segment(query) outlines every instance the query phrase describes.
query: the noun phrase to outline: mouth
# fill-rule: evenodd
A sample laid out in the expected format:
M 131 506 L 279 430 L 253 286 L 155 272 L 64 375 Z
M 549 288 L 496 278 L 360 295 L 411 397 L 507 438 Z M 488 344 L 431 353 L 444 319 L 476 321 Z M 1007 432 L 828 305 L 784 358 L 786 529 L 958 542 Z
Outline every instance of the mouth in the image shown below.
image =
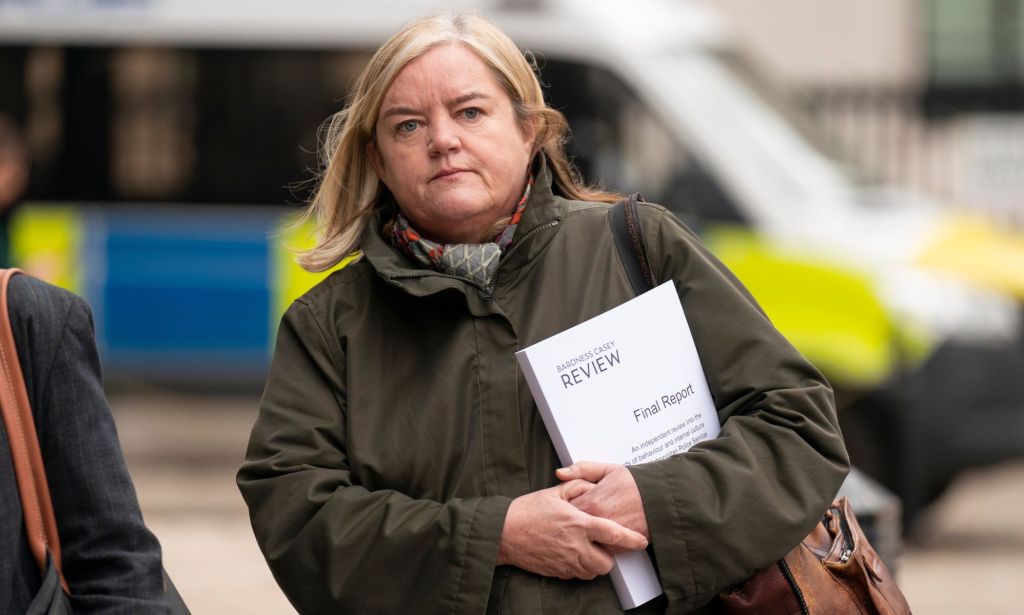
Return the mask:
M 467 172 L 467 169 L 457 168 L 446 168 L 441 170 L 432 177 L 431 181 L 439 179 L 453 179 L 457 178 L 461 174 Z

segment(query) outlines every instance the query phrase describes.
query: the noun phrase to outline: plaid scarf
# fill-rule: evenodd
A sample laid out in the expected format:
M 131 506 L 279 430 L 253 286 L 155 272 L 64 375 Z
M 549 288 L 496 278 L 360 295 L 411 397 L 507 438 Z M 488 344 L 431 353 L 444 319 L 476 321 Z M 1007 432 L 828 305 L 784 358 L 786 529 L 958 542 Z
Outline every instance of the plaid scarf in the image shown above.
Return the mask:
M 395 223 L 388 239 L 393 246 L 401 250 L 421 265 L 445 273 L 472 280 L 479 285 L 485 287 L 489 285 L 497 269 L 502 252 L 511 244 L 516 228 L 522 217 L 534 180 L 532 174 L 526 185 L 524 193 L 511 217 L 508 225 L 496 236 L 492 242 L 479 244 L 440 244 L 422 237 L 400 211 L 396 214 Z

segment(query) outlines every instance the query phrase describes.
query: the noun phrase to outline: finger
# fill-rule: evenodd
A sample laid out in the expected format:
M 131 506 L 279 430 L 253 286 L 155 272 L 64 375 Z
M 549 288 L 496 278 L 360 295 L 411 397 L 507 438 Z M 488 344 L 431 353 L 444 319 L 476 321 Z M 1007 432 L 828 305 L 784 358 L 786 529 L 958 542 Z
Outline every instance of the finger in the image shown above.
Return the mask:
M 641 549 L 628 549 L 616 546 L 602 545 L 605 550 L 613 557 L 621 554 L 639 550 Z
M 646 549 L 648 543 L 647 539 L 639 533 L 607 519 L 591 516 L 587 529 L 588 535 L 592 541 L 600 543 L 610 548 L 631 551 Z
M 592 544 L 592 547 L 585 552 L 580 559 L 580 563 L 584 566 L 588 574 L 594 575 L 591 578 L 608 574 L 611 570 L 614 564 L 614 559 L 612 555 L 598 544 Z
M 586 494 L 596 487 L 594 483 L 579 479 L 574 479 L 557 487 L 560 497 L 567 502 Z
M 582 511 L 592 515 L 603 516 L 596 512 L 600 507 L 601 499 L 589 491 L 568 500 L 569 504 Z
M 573 464 L 567 467 L 556 470 L 556 475 L 559 479 L 564 480 L 581 479 L 593 482 L 598 482 L 605 476 L 619 466 L 613 464 L 585 461 L 581 461 Z
M 570 570 L 570 578 L 576 578 L 584 580 L 592 580 L 597 577 L 597 572 L 591 572 L 586 562 L 587 558 L 584 554 L 577 554 L 575 564 Z

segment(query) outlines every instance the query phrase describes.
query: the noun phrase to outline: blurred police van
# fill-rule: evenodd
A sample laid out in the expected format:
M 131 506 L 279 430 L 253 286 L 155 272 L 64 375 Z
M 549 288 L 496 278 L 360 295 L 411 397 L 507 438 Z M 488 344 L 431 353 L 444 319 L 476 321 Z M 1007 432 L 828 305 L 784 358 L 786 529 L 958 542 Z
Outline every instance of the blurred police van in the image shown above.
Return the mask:
M 23 264 L 87 295 L 96 308 L 101 345 L 113 375 L 220 380 L 261 378 L 278 316 L 289 301 L 316 281 L 291 264 L 283 239 L 299 245 L 305 238 L 280 236 L 289 215 L 281 205 L 302 203 L 316 159 L 318 125 L 343 104 L 348 87 L 374 49 L 407 20 L 441 9 L 474 9 L 493 21 L 536 58 L 550 103 L 565 113 L 572 127 L 574 159 L 587 179 L 664 204 L 689 223 L 750 288 L 779 329 L 835 383 L 850 446 L 857 462 L 901 493 L 912 510 L 934 497 L 961 466 L 1000 460 L 1024 452 L 1024 358 L 1020 301 L 1024 296 L 1024 239 L 982 220 L 955 219 L 933 202 L 866 178 L 833 153 L 796 108 L 748 62 L 715 13 L 686 0 L 486 0 L 458 2 L 292 0 L 288 2 L 169 0 L 11 0 L 0 3 L 0 56 L 6 72 L 0 111 L 15 115 L 26 127 L 35 162 L 29 200 L 13 220 L 15 250 Z

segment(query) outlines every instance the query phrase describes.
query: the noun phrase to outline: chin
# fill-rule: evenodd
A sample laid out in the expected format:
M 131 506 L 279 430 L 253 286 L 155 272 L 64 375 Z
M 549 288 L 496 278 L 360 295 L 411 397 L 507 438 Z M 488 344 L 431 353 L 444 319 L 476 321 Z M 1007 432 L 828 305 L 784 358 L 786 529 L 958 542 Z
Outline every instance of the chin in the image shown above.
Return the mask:
M 468 220 L 492 208 L 489 196 L 485 194 L 475 193 L 461 193 L 448 195 L 439 202 L 432 209 L 445 218 L 454 221 L 463 221 Z

